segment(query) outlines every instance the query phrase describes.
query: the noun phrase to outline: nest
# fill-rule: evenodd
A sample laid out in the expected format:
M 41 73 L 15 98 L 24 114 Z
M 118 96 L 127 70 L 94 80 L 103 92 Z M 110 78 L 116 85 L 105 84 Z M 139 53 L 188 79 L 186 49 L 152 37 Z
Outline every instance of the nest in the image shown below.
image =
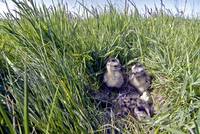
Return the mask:
M 93 94 L 93 99 L 95 100 L 97 107 L 101 108 L 106 109 L 107 113 L 111 112 L 112 111 L 116 117 L 122 118 L 128 115 L 130 115 L 137 119 L 141 121 L 141 120 L 151 118 L 154 114 L 154 110 L 153 103 L 151 103 L 147 102 L 142 99 L 141 100 L 141 95 L 137 90 L 137 89 L 133 87 L 128 83 L 125 83 L 122 88 L 118 89 L 114 88 L 110 88 L 105 85 L 102 86 L 100 91 Z

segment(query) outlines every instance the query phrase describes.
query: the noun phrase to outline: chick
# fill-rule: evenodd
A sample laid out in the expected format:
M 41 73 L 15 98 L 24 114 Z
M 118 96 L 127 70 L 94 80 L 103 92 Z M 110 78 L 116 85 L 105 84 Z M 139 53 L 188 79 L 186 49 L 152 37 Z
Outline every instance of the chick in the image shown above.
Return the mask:
M 114 58 L 110 58 L 107 63 L 106 66 L 107 71 L 106 72 L 104 75 L 104 80 L 103 78 L 104 83 L 108 86 L 106 87 L 115 88 L 121 88 L 124 82 L 124 78 L 121 70 L 121 65 L 118 59 Z
M 139 109 L 143 109 L 143 111 L 145 111 L 148 117 L 152 117 L 154 113 L 153 102 L 152 98 L 149 92 L 145 91 L 140 97 L 137 101 L 137 105 Z
M 142 95 L 141 94 L 140 99 L 148 103 L 149 104 L 153 104 L 153 100 L 149 92 L 148 91 L 144 91 Z
M 136 64 L 132 66 L 131 70 L 131 74 L 129 76 L 129 83 L 137 89 L 141 94 L 145 91 L 149 89 L 150 89 L 152 80 L 150 76 L 146 71 L 144 68 L 144 66 L 138 63 L 136 63 Z

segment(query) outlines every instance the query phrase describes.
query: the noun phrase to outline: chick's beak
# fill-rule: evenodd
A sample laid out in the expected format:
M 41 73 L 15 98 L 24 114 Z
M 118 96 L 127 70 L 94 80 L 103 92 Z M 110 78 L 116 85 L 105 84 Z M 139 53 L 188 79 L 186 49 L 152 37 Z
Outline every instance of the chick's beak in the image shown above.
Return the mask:
M 119 64 L 117 65 L 115 65 L 113 66 L 115 70 L 121 70 L 121 65 Z

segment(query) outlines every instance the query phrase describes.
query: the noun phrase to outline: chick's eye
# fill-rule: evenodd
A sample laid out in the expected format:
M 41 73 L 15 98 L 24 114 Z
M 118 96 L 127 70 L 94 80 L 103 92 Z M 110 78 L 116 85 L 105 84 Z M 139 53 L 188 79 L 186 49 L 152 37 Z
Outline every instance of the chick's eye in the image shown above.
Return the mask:
M 148 83 L 147 79 L 146 82 L 147 83 Z

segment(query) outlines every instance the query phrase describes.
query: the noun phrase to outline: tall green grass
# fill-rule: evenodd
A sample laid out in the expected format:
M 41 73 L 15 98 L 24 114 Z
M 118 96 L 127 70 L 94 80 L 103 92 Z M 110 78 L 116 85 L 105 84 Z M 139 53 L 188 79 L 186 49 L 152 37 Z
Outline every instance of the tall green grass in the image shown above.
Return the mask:
M 200 21 L 197 19 L 187 19 L 179 17 L 168 16 L 167 14 L 159 13 L 155 16 L 143 17 L 136 13 L 128 15 L 117 11 L 111 4 L 101 13 L 91 11 L 82 5 L 84 10 L 84 15 L 90 15 L 90 17 L 81 18 L 80 16 L 70 16 L 66 6 L 61 3 L 48 9 L 45 5 L 38 7 L 32 2 L 20 1 L 13 0 L 17 8 L 17 16 L 7 14 L 6 19 L 1 25 L 3 31 L 1 34 L 1 44 L 10 44 L 1 49 L 2 56 L 1 61 L 7 76 L 3 78 L 8 95 L 1 95 L 3 99 L 2 104 L 5 108 L 1 107 L 0 112 L 3 122 L 0 131 L 9 131 L 12 133 L 26 133 L 30 132 L 41 133 L 106 133 L 106 129 L 110 129 L 111 132 L 118 131 L 125 133 L 198 133 L 200 128 L 200 104 L 199 99 L 200 75 L 200 29 Z M 96 106 L 91 99 L 89 92 L 91 89 L 95 91 L 99 90 L 100 84 L 99 75 L 103 73 L 106 58 L 114 56 L 119 58 L 123 65 L 129 68 L 134 61 L 141 61 L 145 66 L 154 76 L 153 89 L 154 101 L 157 114 L 151 119 L 143 122 L 139 122 L 130 116 L 120 119 L 111 114 L 109 121 L 105 122 L 105 111 Z

